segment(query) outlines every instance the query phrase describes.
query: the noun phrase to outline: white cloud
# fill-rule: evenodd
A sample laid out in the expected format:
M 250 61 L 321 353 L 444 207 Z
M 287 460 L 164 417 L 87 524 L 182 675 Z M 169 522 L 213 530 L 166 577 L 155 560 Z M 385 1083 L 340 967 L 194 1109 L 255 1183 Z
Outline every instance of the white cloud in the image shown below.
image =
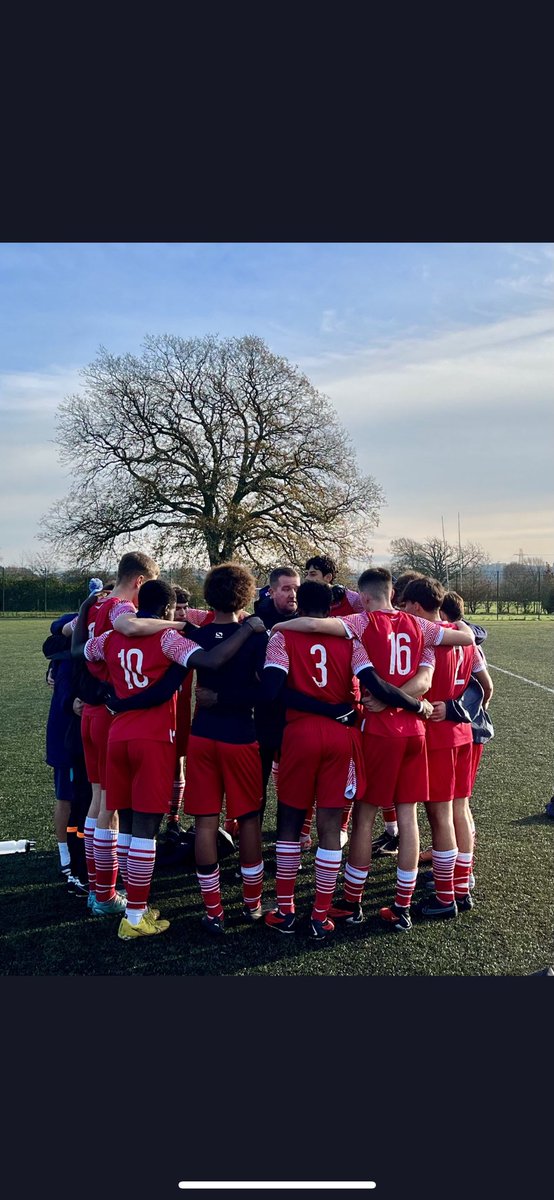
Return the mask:
M 61 368 L 55 366 L 46 371 L 40 372 L 13 372 L 0 374 L 0 412 L 18 412 L 23 409 L 29 412 L 36 411 L 55 411 L 62 400 L 69 394 L 82 389 L 82 379 L 77 368 Z
M 319 365 L 317 385 L 329 394 L 344 420 L 358 424 L 360 416 L 371 416 L 372 410 L 393 407 L 398 412 L 413 411 L 414 405 L 430 410 L 462 405 L 474 408 L 484 404 L 503 407 L 511 400 L 520 403 L 539 397 L 546 403 L 551 394 L 554 369 L 554 317 L 551 311 L 543 310 L 526 317 L 515 317 L 493 324 L 448 332 L 432 338 L 407 338 L 371 348 L 350 358 L 348 370 L 340 375 L 333 371 L 333 364 L 327 360 Z

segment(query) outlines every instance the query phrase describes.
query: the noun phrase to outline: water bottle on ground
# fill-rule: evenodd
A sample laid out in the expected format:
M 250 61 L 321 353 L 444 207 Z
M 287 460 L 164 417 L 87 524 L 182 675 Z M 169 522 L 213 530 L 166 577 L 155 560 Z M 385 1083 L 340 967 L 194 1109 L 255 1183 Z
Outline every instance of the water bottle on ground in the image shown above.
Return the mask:
M 0 841 L 0 855 L 4 855 L 18 853 L 25 853 L 35 848 L 35 840 L 23 839 L 19 839 L 17 840 Z

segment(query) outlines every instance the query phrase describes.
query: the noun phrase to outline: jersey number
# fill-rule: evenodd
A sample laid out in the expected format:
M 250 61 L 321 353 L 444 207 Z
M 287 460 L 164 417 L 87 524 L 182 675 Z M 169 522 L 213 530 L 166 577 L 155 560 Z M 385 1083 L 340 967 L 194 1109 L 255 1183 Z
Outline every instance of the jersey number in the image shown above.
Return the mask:
M 398 633 L 391 632 L 388 636 L 391 646 L 389 672 L 391 676 L 397 673 L 402 676 L 410 674 L 411 668 L 411 662 L 410 635 L 402 632 Z
M 327 676 L 326 660 L 327 656 L 325 647 L 319 644 L 315 644 L 310 649 L 310 654 L 315 655 L 318 651 L 320 656 L 319 661 L 314 661 L 315 668 L 320 674 L 322 678 L 318 679 L 314 676 L 311 677 L 318 687 L 325 687 L 327 683 L 328 674 Z
M 132 648 L 126 651 L 122 649 L 117 656 L 119 660 L 125 676 L 125 680 L 130 691 L 134 687 L 141 688 L 148 686 L 149 680 L 146 675 L 141 674 L 141 670 L 143 662 L 143 653 L 140 649 Z

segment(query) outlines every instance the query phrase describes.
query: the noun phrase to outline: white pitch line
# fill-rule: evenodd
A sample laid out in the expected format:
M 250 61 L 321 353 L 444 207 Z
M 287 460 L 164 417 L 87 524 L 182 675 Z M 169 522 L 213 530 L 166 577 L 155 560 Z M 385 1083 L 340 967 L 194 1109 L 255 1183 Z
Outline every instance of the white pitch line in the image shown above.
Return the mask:
M 275 1189 L 335 1189 L 372 1189 L 376 1187 L 376 1183 L 372 1181 L 360 1182 L 312 1182 L 306 1181 L 298 1182 L 196 1182 L 181 1181 L 177 1186 L 181 1189 L 201 1189 L 205 1190 L 212 1189 L 220 1190 L 225 1189 Z
M 547 692 L 554 694 L 554 689 L 540 684 L 512 672 L 499 667 L 489 662 L 487 665 L 507 675 L 520 680 Z

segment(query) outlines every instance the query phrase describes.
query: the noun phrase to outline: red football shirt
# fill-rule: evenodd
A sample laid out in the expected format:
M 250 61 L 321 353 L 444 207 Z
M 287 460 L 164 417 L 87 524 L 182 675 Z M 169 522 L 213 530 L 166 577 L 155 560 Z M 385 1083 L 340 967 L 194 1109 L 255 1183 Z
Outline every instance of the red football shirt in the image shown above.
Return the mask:
M 365 667 L 372 665 L 359 641 L 355 639 L 350 641 L 327 635 L 321 637 L 297 631 L 284 630 L 274 634 L 270 639 L 267 647 L 264 667 L 276 667 L 286 672 L 290 686 L 299 691 L 330 704 L 346 702 L 354 703 L 355 695 L 352 677 Z M 287 720 L 296 720 L 310 715 L 287 709 Z
M 118 698 L 125 698 L 133 695 L 157 682 L 166 672 L 171 660 L 186 666 L 190 655 L 199 649 L 198 643 L 182 637 L 176 630 L 166 630 L 149 637 L 131 638 L 110 630 L 88 641 L 85 646 L 85 656 L 90 662 L 101 661 L 106 664 L 110 679 Z M 111 725 L 110 740 L 128 740 L 142 738 L 150 740 L 175 742 L 176 694 L 171 699 L 153 708 L 116 715 Z
M 342 619 L 347 631 L 356 635 L 362 643 L 377 674 L 397 687 L 401 687 L 416 674 L 420 666 L 434 666 L 435 658 L 432 647 L 439 644 L 442 639 L 443 631 L 441 626 L 406 613 L 401 610 L 380 610 L 370 613 L 366 612 Z M 425 722 L 413 714 L 399 708 L 386 708 L 382 712 L 366 714 L 363 728 L 365 732 L 381 736 L 409 736 L 425 734 Z
M 126 612 L 136 613 L 136 608 L 130 601 L 122 600 L 118 597 L 111 596 L 90 606 L 87 616 L 88 635 L 89 639 L 100 636 L 105 632 L 113 628 L 113 621 L 120 615 Z M 108 682 L 110 677 L 108 669 L 104 662 L 88 662 L 90 673 L 96 678 Z M 94 713 L 96 706 L 85 704 L 83 714 L 89 715 Z M 73 630 L 77 623 L 77 616 L 72 622 Z
M 345 589 L 345 594 L 339 602 L 331 606 L 330 616 L 334 617 L 351 615 L 363 611 L 363 606 L 360 599 L 359 594 L 348 589 Z

